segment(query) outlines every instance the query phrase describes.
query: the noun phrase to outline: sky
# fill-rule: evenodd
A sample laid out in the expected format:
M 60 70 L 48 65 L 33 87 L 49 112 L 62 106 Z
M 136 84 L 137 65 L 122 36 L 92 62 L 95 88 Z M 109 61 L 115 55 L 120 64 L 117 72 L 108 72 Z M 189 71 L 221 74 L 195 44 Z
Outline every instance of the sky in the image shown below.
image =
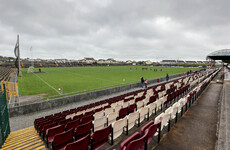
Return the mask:
M 230 34 L 230 1 L 226 0 L 134 0 L 38 0 L 0 0 L 0 56 L 14 56 L 13 51 L 16 43 L 17 33 L 20 37 L 20 49 L 21 57 L 52 59 L 81 59 L 85 57 L 92 57 L 96 59 L 102 59 L 113 58 L 117 60 L 144 60 L 159 61 L 165 59 L 188 60 L 205 60 L 207 55 L 216 50 L 230 48 L 229 36 Z

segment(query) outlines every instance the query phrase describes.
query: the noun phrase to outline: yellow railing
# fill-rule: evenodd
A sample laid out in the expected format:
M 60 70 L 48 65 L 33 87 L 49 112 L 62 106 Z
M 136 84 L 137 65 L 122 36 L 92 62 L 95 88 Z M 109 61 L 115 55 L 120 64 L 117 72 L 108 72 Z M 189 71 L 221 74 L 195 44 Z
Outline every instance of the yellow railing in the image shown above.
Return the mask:
M 16 97 L 18 96 L 18 87 L 17 83 L 13 82 L 3 81 L 1 81 L 1 84 L 3 88 L 3 84 L 5 84 L 6 94 L 7 101 L 8 100 L 10 100 L 11 96 Z M 4 90 L 2 87 L 2 91 L 4 92 Z

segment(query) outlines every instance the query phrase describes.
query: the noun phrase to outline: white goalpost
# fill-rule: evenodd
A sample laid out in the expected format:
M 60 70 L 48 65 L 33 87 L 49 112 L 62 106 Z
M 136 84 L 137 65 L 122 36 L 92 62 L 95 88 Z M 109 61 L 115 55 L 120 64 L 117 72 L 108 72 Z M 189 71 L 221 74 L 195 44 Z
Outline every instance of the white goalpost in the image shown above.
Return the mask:
M 32 66 L 30 66 L 27 71 L 27 73 L 33 73 L 34 71 L 34 67 Z
M 32 46 L 30 47 L 31 57 L 31 66 L 28 68 L 27 73 L 34 73 L 34 62 L 32 52 Z

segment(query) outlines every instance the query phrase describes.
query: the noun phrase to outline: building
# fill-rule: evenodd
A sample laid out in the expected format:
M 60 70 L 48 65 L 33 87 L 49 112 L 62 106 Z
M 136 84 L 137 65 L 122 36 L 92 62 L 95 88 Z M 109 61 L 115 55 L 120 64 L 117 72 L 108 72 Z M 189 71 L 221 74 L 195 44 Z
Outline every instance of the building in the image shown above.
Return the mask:
M 127 64 L 131 65 L 133 62 L 134 61 L 128 60 L 127 59 L 126 64 Z
M 198 62 L 194 61 L 184 61 L 188 64 L 196 64 Z
M 55 59 L 55 62 L 60 63 L 65 63 L 69 61 L 66 59 Z
M 97 64 L 105 64 L 105 60 L 103 59 L 99 59 L 98 61 L 97 59 Z
M 149 65 L 153 65 L 153 62 L 149 60 L 148 60 L 144 62 L 146 63 L 144 64 Z
M 87 58 L 85 57 L 82 61 L 84 63 L 89 64 L 93 64 L 97 61 L 93 58 Z
M 108 58 L 110 59 L 105 60 L 106 64 L 115 64 L 117 62 L 112 58 Z
M 162 60 L 160 63 L 163 65 L 170 65 L 178 63 L 176 61 L 176 60 Z
M 205 62 L 201 61 L 197 61 L 198 64 L 203 64 Z
M 179 64 L 184 64 L 186 62 L 182 60 L 177 60 L 176 63 Z

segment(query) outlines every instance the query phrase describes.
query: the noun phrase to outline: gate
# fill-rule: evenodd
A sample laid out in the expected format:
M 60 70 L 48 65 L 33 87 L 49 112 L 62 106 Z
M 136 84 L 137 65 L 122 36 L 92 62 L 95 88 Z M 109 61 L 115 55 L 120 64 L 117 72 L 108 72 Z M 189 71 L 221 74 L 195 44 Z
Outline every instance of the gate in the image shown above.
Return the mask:
M 9 118 L 8 113 L 7 102 L 6 95 L 5 84 L 1 85 L 3 86 L 4 92 L 1 92 L 0 90 L 0 148 L 1 148 L 9 134 L 10 134 L 10 129 Z

